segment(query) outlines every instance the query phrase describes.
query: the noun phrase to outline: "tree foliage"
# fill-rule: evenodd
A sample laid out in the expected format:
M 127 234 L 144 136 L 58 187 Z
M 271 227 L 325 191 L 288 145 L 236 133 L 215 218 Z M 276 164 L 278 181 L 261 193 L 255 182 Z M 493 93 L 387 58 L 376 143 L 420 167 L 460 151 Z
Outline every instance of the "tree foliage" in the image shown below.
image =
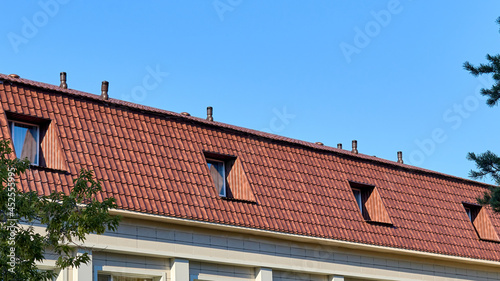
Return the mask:
M 500 158 L 494 153 L 490 151 L 487 151 L 478 155 L 472 152 L 468 153 L 467 159 L 475 162 L 478 171 L 471 170 L 470 176 L 475 179 L 481 179 L 488 176 L 494 180 L 497 186 L 490 188 L 490 192 L 485 192 L 483 198 L 478 199 L 478 202 L 483 205 L 490 205 L 495 212 L 500 212 Z M 493 106 L 497 105 L 500 99 L 500 55 L 493 56 L 487 53 L 486 58 L 489 63 L 475 66 L 468 62 L 464 62 L 464 68 L 475 76 L 486 74 L 487 75 L 492 75 L 494 82 L 490 89 L 485 88 L 481 89 L 481 94 L 488 98 L 486 102 L 489 106 Z M 500 16 L 496 22 L 500 25 Z
M 90 260 L 87 254 L 75 255 L 75 247 L 81 247 L 89 233 L 101 234 L 108 230 L 115 231 L 121 217 L 109 215 L 109 210 L 116 207 L 114 198 L 109 198 L 100 202 L 96 199 L 96 195 L 101 189 L 101 183 L 95 180 L 91 171 L 83 169 L 74 181 L 74 186 L 69 194 L 54 191 L 48 195 L 39 195 L 35 191 L 27 192 L 21 192 L 16 186 L 16 179 L 30 167 L 28 159 L 9 159 L 9 155 L 12 151 L 7 140 L 0 140 L 0 273 L 3 280 L 51 280 L 55 273 L 48 271 L 41 271 L 37 269 L 36 263 L 43 261 L 48 253 L 54 253 L 59 257 L 55 265 L 60 268 L 77 267 Z
M 500 98 L 500 55 L 498 54 L 494 56 L 487 54 L 486 59 L 490 62 L 486 64 L 481 64 L 477 67 L 468 62 L 468 61 L 464 63 L 464 68 L 469 71 L 472 75 L 477 76 L 485 74 L 492 74 L 493 80 L 494 78 L 494 83 L 490 89 L 485 88 L 481 89 L 481 94 L 488 97 L 487 102 L 488 105 L 491 106 L 497 105 Z M 497 19 L 497 23 L 500 24 L 500 17 Z

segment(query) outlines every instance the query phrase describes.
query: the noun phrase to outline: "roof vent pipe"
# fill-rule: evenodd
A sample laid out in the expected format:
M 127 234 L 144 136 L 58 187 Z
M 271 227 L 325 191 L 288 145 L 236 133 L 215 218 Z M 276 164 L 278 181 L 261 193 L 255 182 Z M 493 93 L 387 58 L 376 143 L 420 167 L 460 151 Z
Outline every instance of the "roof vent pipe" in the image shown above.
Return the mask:
M 352 143 L 352 153 L 357 154 L 358 154 L 357 144 L 357 140 L 353 140 Z
M 213 121 L 213 109 L 210 105 L 208 108 L 207 106 L 207 116 L 206 120 L 211 121 Z
M 402 164 L 404 163 L 403 160 L 402 155 L 402 151 L 398 151 L 397 154 L 398 159 L 397 162 Z
M 108 100 L 109 96 L 108 98 L 108 94 L 109 82 L 107 81 L 102 81 L 101 90 L 101 98 L 104 100 Z
M 60 87 L 64 89 L 67 89 L 66 76 L 66 72 L 61 72 L 60 75 Z
M 342 143 L 338 143 L 337 146 L 338 149 L 342 149 Z

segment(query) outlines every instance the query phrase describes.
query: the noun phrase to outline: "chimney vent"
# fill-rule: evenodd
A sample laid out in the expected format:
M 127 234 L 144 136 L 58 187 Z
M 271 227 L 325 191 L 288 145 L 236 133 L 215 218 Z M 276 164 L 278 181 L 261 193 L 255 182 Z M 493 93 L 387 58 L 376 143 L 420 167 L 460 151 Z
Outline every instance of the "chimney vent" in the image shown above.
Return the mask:
M 342 143 L 338 143 L 337 146 L 338 149 L 342 149 Z
M 184 112 L 180 113 L 181 115 L 186 116 L 192 116 L 187 112 Z
M 352 153 L 357 154 L 358 154 L 357 144 L 357 140 L 353 140 L 352 143 Z
M 213 121 L 213 107 L 209 106 L 208 108 L 207 106 L 207 116 L 206 120 L 211 121 Z
M 108 94 L 109 82 L 107 81 L 102 81 L 101 90 L 101 98 L 104 100 L 108 100 L 109 96 L 108 98 Z
M 398 158 L 397 162 L 402 164 L 404 163 L 403 160 L 402 155 L 402 151 L 398 151 L 397 154 Z
M 66 72 L 61 72 L 60 75 L 60 87 L 64 89 L 67 89 L 68 85 L 67 87 L 66 78 Z
M 314 144 L 321 145 L 325 145 L 321 142 L 317 142 Z
M 15 78 L 20 78 L 20 76 L 16 74 L 11 74 L 7 76 L 10 76 L 8 77 Z

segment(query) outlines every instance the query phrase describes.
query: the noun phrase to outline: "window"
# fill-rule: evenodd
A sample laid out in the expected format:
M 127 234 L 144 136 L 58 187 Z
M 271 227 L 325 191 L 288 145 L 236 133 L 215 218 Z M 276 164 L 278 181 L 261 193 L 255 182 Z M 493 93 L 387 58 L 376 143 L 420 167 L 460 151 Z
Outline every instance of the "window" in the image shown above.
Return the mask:
M 52 120 L 9 112 L 5 112 L 9 121 L 8 125 L 11 133 L 11 142 L 13 146 L 16 157 L 20 159 L 28 159 L 32 165 L 42 168 L 47 168 L 62 171 L 68 170 L 66 157 L 59 136 L 57 125 Z
M 246 173 L 241 160 L 237 156 L 204 151 L 203 153 L 205 158 L 208 169 L 207 170 L 212 180 L 214 188 L 218 195 L 220 197 L 227 200 L 232 200 L 250 203 L 257 203 L 251 186 L 247 178 Z
M 352 190 L 356 201 L 360 210 L 362 214 L 363 212 L 363 208 L 362 197 L 362 193 L 360 189 L 353 188 Z
M 153 279 L 151 278 L 139 278 L 133 277 L 119 276 L 111 275 L 99 274 L 98 277 L 98 281 L 153 281 Z
M 10 125 L 11 126 L 12 140 L 15 152 L 17 157 L 21 159 L 27 158 L 32 164 L 37 165 L 39 164 L 39 149 L 40 143 L 39 141 L 40 137 L 39 126 L 26 123 L 12 121 Z
M 41 272 L 54 272 L 54 270 L 43 269 L 39 269 L 36 271 Z M 55 280 L 59 277 L 54 277 L 49 280 L 53 281 L 57 281 Z
M 357 184 L 355 184 L 351 183 L 351 186 L 355 201 L 357 205 L 364 220 L 369 221 L 371 221 L 371 218 L 367 208 L 365 206 L 368 198 L 369 198 L 373 188 L 372 186 L 364 186 Z
M 226 182 L 225 163 L 222 161 L 210 159 L 207 159 L 207 163 L 210 173 L 219 196 L 224 197 L 226 196 Z
M 465 203 L 464 201 L 463 205 L 466 214 L 469 220 L 472 224 L 478 237 L 483 240 L 495 241 L 500 242 L 498 235 L 490 219 L 488 214 L 487 209 L 479 205 L 475 204 Z
M 376 223 L 388 225 L 393 225 L 389 216 L 386 210 L 383 202 L 378 190 L 375 186 L 371 185 L 354 182 L 349 182 L 349 184 L 353 194 L 354 200 L 359 210 L 361 215 L 365 221 L 372 223 Z
M 465 207 L 465 210 L 468 217 L 471 222 L 473 222 L 472 213 L 471 209 L 469 207 Z

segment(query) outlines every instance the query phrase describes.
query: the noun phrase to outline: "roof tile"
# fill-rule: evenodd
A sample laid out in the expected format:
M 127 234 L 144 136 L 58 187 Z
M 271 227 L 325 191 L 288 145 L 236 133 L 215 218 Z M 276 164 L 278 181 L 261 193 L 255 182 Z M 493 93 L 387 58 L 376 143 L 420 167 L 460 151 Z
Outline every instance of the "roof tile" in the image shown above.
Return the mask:
M 82 164 L 95 171 L 97 178 L 103 181 L 103 197 L 115 196 L 119 208 L 212 222 L 378 245 L 500 261 L 500 244 L 479 240 L 461 205 L 462 201 L 472 202 L 487 189 L 487 185 L 360 154 L 354 155 L 347 151 L 285 138 L 194 117 L 185 117 L 175 113 L 145 107 L 111 99 L 103 103 L 98 96 L 22 79 L 13 80 L 6 75 L 0 75 L 3 80 L 12 80 L 12 85 L 0 84 L 0 98 L 5 110 L 52 119 L 57 128 L 63 149 L 66 155 L 71 175 L 63 175 L 41 168 L 33 169 L 22 182 L 41 193 L 47 193 L 54 189 L 67 191 Z M 216 195 L 203 155 L 203 150 L 238 156 L 256 198 L 257 204 L 222 199 Z M 375 185 L 395 228 L 365 223 L 360 214 L 346 180 Z M 490 218 L 498 233 L 500 226 L 500 214 L 491 214 Z M 2 134 L 7 136 L 9 129 L 3 125 Z

